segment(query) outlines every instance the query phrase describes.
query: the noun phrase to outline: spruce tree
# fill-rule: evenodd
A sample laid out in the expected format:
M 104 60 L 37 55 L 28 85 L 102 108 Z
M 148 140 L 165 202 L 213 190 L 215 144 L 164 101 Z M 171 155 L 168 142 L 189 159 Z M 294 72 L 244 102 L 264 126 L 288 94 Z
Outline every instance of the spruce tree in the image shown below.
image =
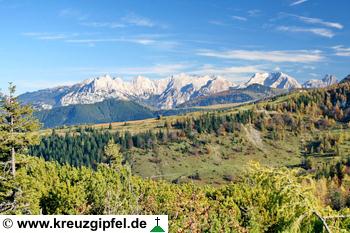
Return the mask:
M 8 94 L 2 94 L 0 101 L 0 132 L 1 136 L 0 147 L 1 157 L 5 162 L 5 163 L 11 160 L 11 172 L 12 176 L 15 176 L 16 166 L 16 162 L 15 158 L 16 152 L 20 152 L 28 146 L 38 141 L 38 136 L 31 133 L 39 129 L 40 125 L 38 120 L 34 119 L 33 114 L 33 109 L 28 105 L 21 105 L 18 100 L 15 96 L 16 86 L 9 82 Z

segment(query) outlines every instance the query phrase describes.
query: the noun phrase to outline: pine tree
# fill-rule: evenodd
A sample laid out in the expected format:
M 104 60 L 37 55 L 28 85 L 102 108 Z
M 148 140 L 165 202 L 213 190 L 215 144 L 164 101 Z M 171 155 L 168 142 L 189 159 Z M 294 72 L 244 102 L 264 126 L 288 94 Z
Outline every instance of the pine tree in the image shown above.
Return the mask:
M 28 105 L 23 106 L 20 104 L 15 96 L 16 86 L 9 82 L 9 89 L 8 87 L 9 95 L 1 95 L 0 110 L 0 126 L 1 136 L 0 136 L 3 140 L 0 141 L 0 149 L 5 158 L 3 158 L 6 162 L 11 156 L 11 172 L 12 176 L 15 176 L 16 167 L 15 160 L 15 155 L 17 151 L 21 151 L 27 147 L 27 146 L 37 142 L 38 140 L 38 136 L 31 133 L 38 130 L 40 126 L 38 120 L 34 119 L 33 115 L 33 109 Z

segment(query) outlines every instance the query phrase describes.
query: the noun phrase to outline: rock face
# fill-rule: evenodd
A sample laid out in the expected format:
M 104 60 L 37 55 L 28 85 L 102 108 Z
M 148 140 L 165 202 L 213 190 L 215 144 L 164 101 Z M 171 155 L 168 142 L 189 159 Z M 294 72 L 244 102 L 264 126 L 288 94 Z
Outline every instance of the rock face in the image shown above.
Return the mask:
M 183 74 L 179 74 L 181 75 L 172 76 L 169 81 L 164 91 L 159 97 L 159 102 L 156 107 L 170 109 L 189 100 L 201 96 L 205 96 L 213 94 L 219 92 L 227 90 L 231 87 L 235 87 L 235 84 L 217 76 L 190 76 Z
M 55 107 L 79 104 L 89 104 L 101 102 L 107 99 L 134 100 L 147 103 L 149 105 L 162 109 L 169 109 L 198 96 L 208 95 L 227 90 L 235 85 L 235 84 L 218 76 L 200 76 L 183 74 L 179 74 L 163 79 L 150 79 L 139 75 L 130 81 L 125 81 L 117 77 L 115 78 L 108 75 L 89 79 L 75 85 L 58 88 L 48 89 L 21 95 L 20 98 L 24 103 L 32 103 L 38 109 L 49 109 Z
M 304 83 L 303 86 L 305 88 L 321 88 L 329 86 L 337 83 L 337 80 L 335 76 L 327 74 L 322 80 L 314 79 L 309 80 Z
M 167 80 L 151 80 L 145 77 L 138 76 L 130 82 L 126 82 L 119 78 L 113 78 L 109 75 L 103 76 L 86 80 L 81 83 L 72 86 L 70 91 L 66 95 L 61 98 L 60 103 L 61 106 L 66 106 L 74 104 L 89 104 L 98 102 L 102 102 L 104 100 L 113 98 L 118 99 L 127 100 L 133 97 L 142 99 L 146 99 L 153 95 L 160 95 L 166 86 Z
M 258 84 L 266 86 L 273 88 L 284 89 L 290 89 L 301 88 L 301 86 L 296 79 L 284 73 L 280 72 L 266 73 L 267 72 L 263 73 L 257 73 L 253 75 L 249 81 L 244 84 L 245 88 L 246 87 L 253 84 Z

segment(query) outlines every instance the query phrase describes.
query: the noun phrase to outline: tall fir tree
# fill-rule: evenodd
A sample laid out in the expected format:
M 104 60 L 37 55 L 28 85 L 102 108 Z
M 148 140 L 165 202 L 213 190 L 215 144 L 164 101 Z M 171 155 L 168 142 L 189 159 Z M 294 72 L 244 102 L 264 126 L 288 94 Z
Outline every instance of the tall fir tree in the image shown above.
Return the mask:
M 13 177 L 15 176 L 16 166 L 16 162 L 15 158 L 16 152 L 22 152 L 27 146 L 38 142 L 38 135 L 31 133 L 37 131 L 40 127 L 39 121 L 33 117 L 33 109 L 28 105 L 21 105 L 15 95 L 16 90 L 16 86 L 9 82 L 8 94 L 2 94 L 0 102 L 0 136 L 2 140 L 0 142 L 1 158 L 5 163 L 11 160 L 11 173 Z

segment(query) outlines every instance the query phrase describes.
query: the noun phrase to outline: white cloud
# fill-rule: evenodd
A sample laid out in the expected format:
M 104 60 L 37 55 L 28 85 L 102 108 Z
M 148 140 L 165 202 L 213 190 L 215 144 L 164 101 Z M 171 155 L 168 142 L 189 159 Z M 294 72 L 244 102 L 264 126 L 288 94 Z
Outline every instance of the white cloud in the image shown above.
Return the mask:
M 81 25 L 85 26 L 98 28 L 101 27 L 114 29 L 115 28 L 124 28 L 129 26 L 150 27 L 155 27 L 157 26 L 162 28 L 166 28 L 167 26 L 163 24 L 159 24 L 148 18 L 136 15 L 135 13 L 131 13 L 117 20 L 113 21 L 84 21 L 80 23 Z
M 152 66 L 142 67 L 131 67 L 117 68 L 116 71 L 117 73 L 133 75 L 144 74 L 148 74 L 167 75 L 177 73 L 184 71 L 188 66 L 188 65 L 180 63 L 176 64 L 157 64 Z
M 287 16 L 296 18 L 301 21 L 305 23 L 312 24 L 320 25 L 332 28 L 339 29 L 343 29 L 344 27 L 341 23 L 335 22 L 326 21 L 322 19 L 318 18 L 314 18 L 308 17 L 292 14 L 285 13 L 281 13 L 281 16 Z
M 137 36 L 133 37 L 120 37 L 108 38 L 104 38 L 72 39 L 68 39 L 63 41 L 67 43 L 78 44 L 85 44 L 89 46 L 93 46 L 98 43 L 107 43 L 120 42 L 131 43 L 148 46 L 153 46 L 154 48 L 165 49 L 172 49 L 178 46 L 180 42 L 161 39 L 160 39 L 150 36 Z
M 81 38 L 77 37 L 81 34 L 75 33 L 70 34 L 62 33 L 57 33 L 35 32 L 26 32 L 21 34 L 24 36 L 31 37 L 38 40 L 57 40 L 62 41 L 66 43 L 77 44 L 82 44 L 87 45 L 91 47 L 95 46 L 98 43 L 106 43 L 121 42 L 138 44 L 148 46 L 153 46 L 154 48 L 165 49 L 172 49 L 178 46 L 180 43 L 176 41 L 168 40 L 160 37 L 164 37 L 164 35 L 153 34 L 147 35 L 143 35 L 131 37 L 118 37 L 96 38 Z
M 59 16 L 69 18 L 76 18 L 78 20 L 86 20 L 88 17 L 88 15 L 84 14 L 83 15 L 80 11 L 69 8 L 65 8 L 67 9 L 64 9 L 59 12 Z
M 310 76 L 315 77 L 319 77 L 322 76 L 316 73 L 309 73 Z
M 181 63 L 175 63 L 171 64 L 155 64 L 150 66 L 128 67 L 92 67 L 74 68 L 73 72 L 77 72 L 82 74 L 93 75 L 109 74 L 124 75 L 155 75 L 159 76 L 170 75 L 175 73 L 179 73 L 183 72 L 189 67 L 191 67 L 187 64 Z
M 289 5 L 292 6 L 299 5 L 308 1 L 309 0 L 299 0 L 295 1 Z
M 308 65 L 304 65 L 303 68 L 305 69 L 316 70 L 316 67 L 314 66 Z
M 345 47 L 342 45 L 339 45 L 332 47 L 335 51 L 335 55 L 340 56 L 350 56 L 350 49 L 349 47 Z
M 254 17 L 259 16 L 261 12 L 260 10 L 256 9 L 251 9 L 253 10 L 248 10 L 247 12 L 249 16 Z
M 234 59 L 254 61 L 259 61 L 282 62 L 290 62 L 307 63 L 316 62 L 320 61 L 324 59 L 324 57 L 321 53 L 321 51 L 315 50 L 289 50 L 278 51 L 280 50 L 272 51 L 248 50 L 238 50 L 220 51 L 206 50 L 202 50 L 197 53 L 197 55 L 203 56 L 220 58 L 227 59 Z
M 144 39 L 141 38 L 137 39 L 126 39 L 123 41 L 136 43 L 144 45 L 148 45 L 156 43 L 156 41 L 151 39 L 146 39 L 146 38 Z
M 281 31 L 298 32 L 302 32 L 311 33 L 320 36 L 330 38 L 334 37 L 334 32 L 328 29 L 322 28 L 308 28 L 289 26 L 280 26 L 276 28 Z
M 100 27 L 105 27 L 113 29 L 116 28 L 121 28 L 126 27 L 126 25 L 118 22 L 84 22 L 82 23 L 81 24 L 81 25 L 86 26 L 99 28 Z
M 232 19 L 233 19 L 241 21 L 247 21 L 247 18 L 241 16 L 237 16 L 235 15 L 230 17 L 232 17 Z
M 127 23 L 131 25 L 147 27 L 154 27 L 155 25 L 155 23 L 151 20 L 147 18 L 139 16 L 133 13 L 132 13 L 122 18 L 122 21 Z
M 102 38 L 98 39 L 68 39 L 63 42 L 69 43 L 82 44 L 94 45 L 97 43 L 102 43 L 107 42 L 105 43 L 112 42 L 125 42 L 138 44 L 145 45 L 149 45 L 156 44 L 157 41 L 155 40 L 144 38 Z
M 237 66 L 223 67 L 219 67 L 208 64 L 204 65 L 198 69 L 192 71 L 191 73 L 202 74 L 211 74 L 228 76 L 235 77 L 240 77 L 252 74 L 253 73 L 261 72 L 265 71 L 259 67 L 261 66 Z
M 218 20 L 212 20 L 208 22 L 211 24 L 220 26 L 224 26 L 227 24 L 223 22 Z
M 107 42 L 120 42 L 120 39 L 112 38 L 101 38 L 97 39 L 68 39 L 63 41 L 69 43 L 86 44 L 94 43 Z
M 18 83 L 19 88 L 24 89 L 27 91 L 34 90 L 43 89 L 61 86 L 66 86 L 73 85 L 74 83 L 74 81 L 64 81 L 60 80 L 60 81 L 55 80 L 51 81 L 47 79 L 43 80 L 30 80 L 26 79 L 28 80 L 17 80 L 16 83 Z
M 304 22 L 312 24 L 317 24 L 321 25 L 338 29 L 342 29 L 344 26 L 342 24 L 335 22 L 331 22 L 325 21 L 321 19 L 317 18 L 311 18 L 302 16 L 298 16 L 298 18 Z
M 65 33 L 56 33 L 38 32 L 26 32 L 21 34 L 24 36 L 31 37 L 40 40 L 61 40 L 69 38 L 78 36 L 80 34 L 76 33 L 69 34 Z

